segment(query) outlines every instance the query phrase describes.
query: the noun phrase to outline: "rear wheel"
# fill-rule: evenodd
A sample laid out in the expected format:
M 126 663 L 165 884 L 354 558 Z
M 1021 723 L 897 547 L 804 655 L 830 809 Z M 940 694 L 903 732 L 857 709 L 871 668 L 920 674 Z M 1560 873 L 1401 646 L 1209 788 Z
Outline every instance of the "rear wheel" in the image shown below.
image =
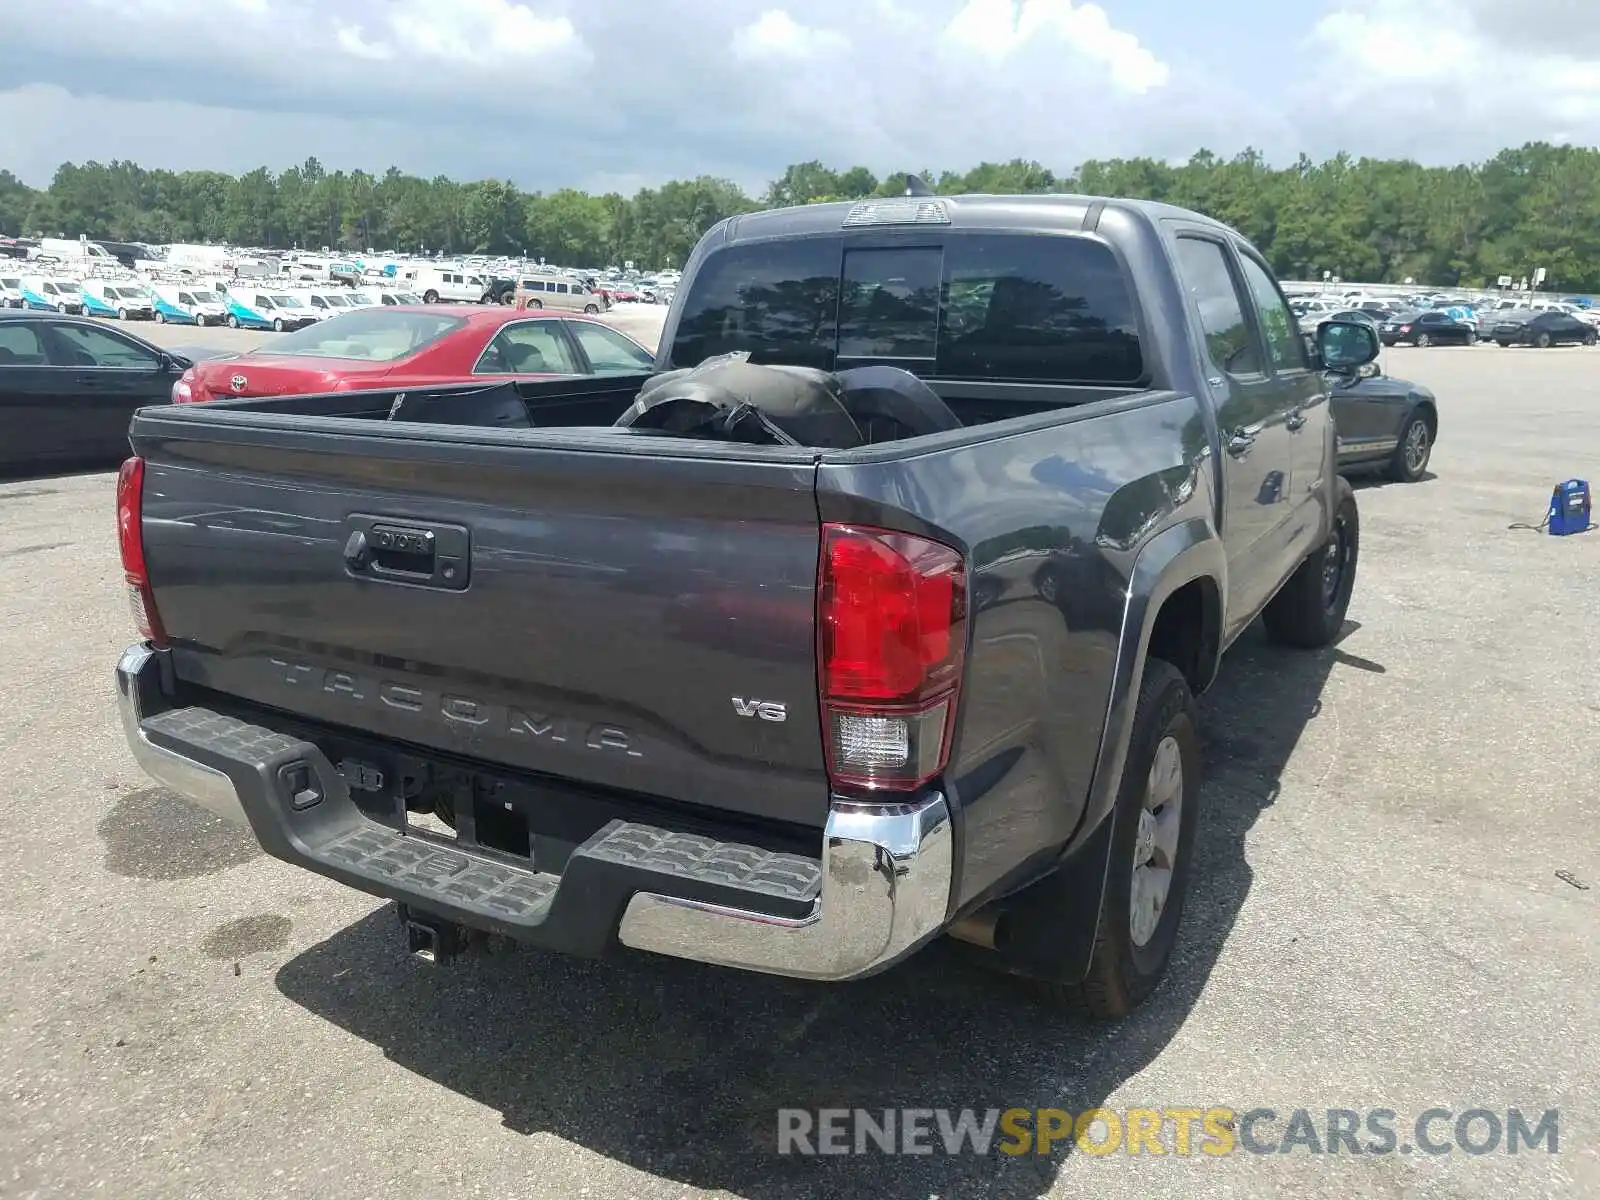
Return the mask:
M 1590 330 L 1583 336 L 1583 345 L 1590 347 L 1595 346 L 1600 339 L 1600 334 L 1594 330 Z
M 1542 349 L 1550 347 L 1552 343 L 1551 335 L 1547 332 L 1540 332 L 1537 336 L 1535 344 Z
M 1432 424 L 1423 413 L 1414 413 L 1407 423 L 1388 467 L 1388 476 L 1397 482 L 1415 482 L 1425 474 L 1434 441 Z
M 423 298 L 424 303 L 433 304 L 439 302 L 439 295 L 435 290 L 430 290 L 424 293 Z
M 584 307 L 584 313 L 590 315 L 598 315 L 599 311 L 598 307 L 593 304 L 589 304 Z
M 499 303 L 505 306 L 512 306 L 515 302 L 515 293 L 511 290 L 504 291 L 500 298 Z
M 159 324 L 166 324 L 166 317 L 164 313 L 158 311 L 154 315 L 155 322 Z
M 1038 985 L 1046 994 L 1095 1019 L 1115 1019 L 1127 1015 L 1156 988 L 1170 960 L 1191 873 L 1192 852 L 1198 815 L 1201 758 L 1195 702 L 1185 678 L 1172 664 L 1151 657 L 1145 663 L 1123 777 L 1114 814 L 1108 870 L 1088 973 L 1079 984 L 1042 982 Z
M 1277 642 L 1306 650 L 1329 646 L 1339 637 L 1353 592 L 1359 558 L 1359 515 L 1353 489 L 1347 479 L 1338 477 L 1332 526 L 1325 543 L 1305 559 L 1262 613 L 1267 633 Z
M 232 329 L 237 329 L 241 326 L 237 316 L 230 314 L 227 319 L 227 326 Z
M 1419 333 L 1415 340 L 1415 345 L 1420 348 L 1425 348 L 1431 344 L 1431 337 L 1426 333 Z
M 1465 344 L 1469 346 L 1474 345 L 1478 339 L 1475 331 L 1469 329 L 1465 335 Z
M 541 309 L 544 307 L 542 301 L 536 298 L 530 298 L 527 303 L 527 307 L 530 309 Z

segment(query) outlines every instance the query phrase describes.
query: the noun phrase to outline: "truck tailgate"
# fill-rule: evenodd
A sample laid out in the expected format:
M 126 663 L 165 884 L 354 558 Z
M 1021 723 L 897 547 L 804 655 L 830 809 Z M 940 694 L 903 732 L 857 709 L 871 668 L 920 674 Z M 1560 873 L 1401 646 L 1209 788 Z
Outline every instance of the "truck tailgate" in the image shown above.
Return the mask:
M 134 450 L 145 458 L 144 540 L 151 581 L 180 682 L 418 747 L 736 813 L 821 827 L 829 808 L 816 695 L 814 611 L 819 533 L 812 463 L 805 454 L 666 457 L 657 442 L 645 454 L 627 434 L 488 431 L 478 444 L 460 434 L 436 440 L 362 431 L 359 422 L 322 420 L 312 432 L 272 415 L 207 420 L 186 413 L 183 422 L 143 415 L 134 423 Z

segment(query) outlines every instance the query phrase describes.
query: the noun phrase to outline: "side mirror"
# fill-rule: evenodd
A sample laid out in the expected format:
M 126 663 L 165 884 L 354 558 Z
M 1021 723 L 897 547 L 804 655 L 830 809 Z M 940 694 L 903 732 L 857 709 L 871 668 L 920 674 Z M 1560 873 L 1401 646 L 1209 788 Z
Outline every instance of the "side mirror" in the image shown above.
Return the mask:
M 1316 339 L 1318 355 L 1325 369 L 1342 373 L 1353 372 L 1376 359 L 1381 349 L 1381 344 L 1376 330 L 1369 323 L 1356 321 L 1330 320 L 1319 325 Z

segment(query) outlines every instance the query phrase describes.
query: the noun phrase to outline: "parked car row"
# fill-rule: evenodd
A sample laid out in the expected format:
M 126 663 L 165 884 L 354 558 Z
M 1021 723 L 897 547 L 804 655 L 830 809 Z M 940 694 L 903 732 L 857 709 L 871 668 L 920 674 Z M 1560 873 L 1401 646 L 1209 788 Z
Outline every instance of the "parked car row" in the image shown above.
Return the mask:
M 1407 306 L 1396 308 L 1371 300 L 1350 308 L 1333 301 L 1313 298 L 1295 301 L 1295 310 L 1302 332 L 1311 337 L 1320 323 L 1329 319 L 1367 321 L 1376 327 L 1385 346 L 1472 345 L 1484 340 L 1501 346 L 1530 345 L 1544 348 L 1563 345 L 1595 345 L 1600 342 L 1600 313 L 1561 302 L 1539 300 L 1525 302 L 1538 307 L 1518 308 L 1515 301 L 1497 301 L 1493 307 L 1441 301 L 1430 307 Z
M 349 288 L 337 284 L 318 287 L 290 286 L 273 278 L 151 283 L 135 278 L 77 280 L 65 277 L 0 276 L 0 307 L 125 320 L 135 320 L 282 331 L 291 330 L 359 308 L 421 303 L 417 295 L 391 287 Z
M 654 353 L 617 330 L 585 315 L 524 311 L 501 307 L 430 306 L 416 305 L 365 306 L 324 321 L 313 320 L 249 353 L 231 354 L 207 348 L 162 349 L 129 331 L 78 315 L 14 310 L 0 313 L 0 467 L 112 461 L 126 454 L 129 418 L 141 406 L 248 396 L 284 395 L 498 379 L 641 375 L 653 369 Z

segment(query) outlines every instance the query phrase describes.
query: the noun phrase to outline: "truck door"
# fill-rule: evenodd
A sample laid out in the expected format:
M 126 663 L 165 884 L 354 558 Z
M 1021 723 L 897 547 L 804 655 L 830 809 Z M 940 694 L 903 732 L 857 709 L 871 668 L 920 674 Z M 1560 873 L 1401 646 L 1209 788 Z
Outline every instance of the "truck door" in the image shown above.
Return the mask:
M 1292 314 L 1271 272 L 1246 246 L 1235 244 L 1243 276 L 1254 300 L 1266 349 L 1271 382 L 1288 436 L 1291 464 L 1278 507 L 1282 512 L 1271 549 L 1278 555 L 1279 578 L 1287 575 L 1321 540 L 1324 516 L 1320 499 L 1326 488 L 1332 430 L 1332 417 L 1327 383 L 1320 370 L 1314 369 Z
M 1221 445 L 1222 534 L 1229 565 L 1227 622 L 1230 634 L 1253 616 L 1281 578 L 1263 564 L 1263 558 L 1278 558 L 1273 548 L 1289 515 L 1293 454 L 1289 420 L 1296 403 L 1272 372 L 1272 361 L 1240 263 L 1225 240 L 1210 230 L 1178 231 L 1175 241 L 1179 273 L 1203 338 L 1203 375 L 1217 414 Z M 1291 319 L 1287 328 L 1297 344 L 1300 338 Z

